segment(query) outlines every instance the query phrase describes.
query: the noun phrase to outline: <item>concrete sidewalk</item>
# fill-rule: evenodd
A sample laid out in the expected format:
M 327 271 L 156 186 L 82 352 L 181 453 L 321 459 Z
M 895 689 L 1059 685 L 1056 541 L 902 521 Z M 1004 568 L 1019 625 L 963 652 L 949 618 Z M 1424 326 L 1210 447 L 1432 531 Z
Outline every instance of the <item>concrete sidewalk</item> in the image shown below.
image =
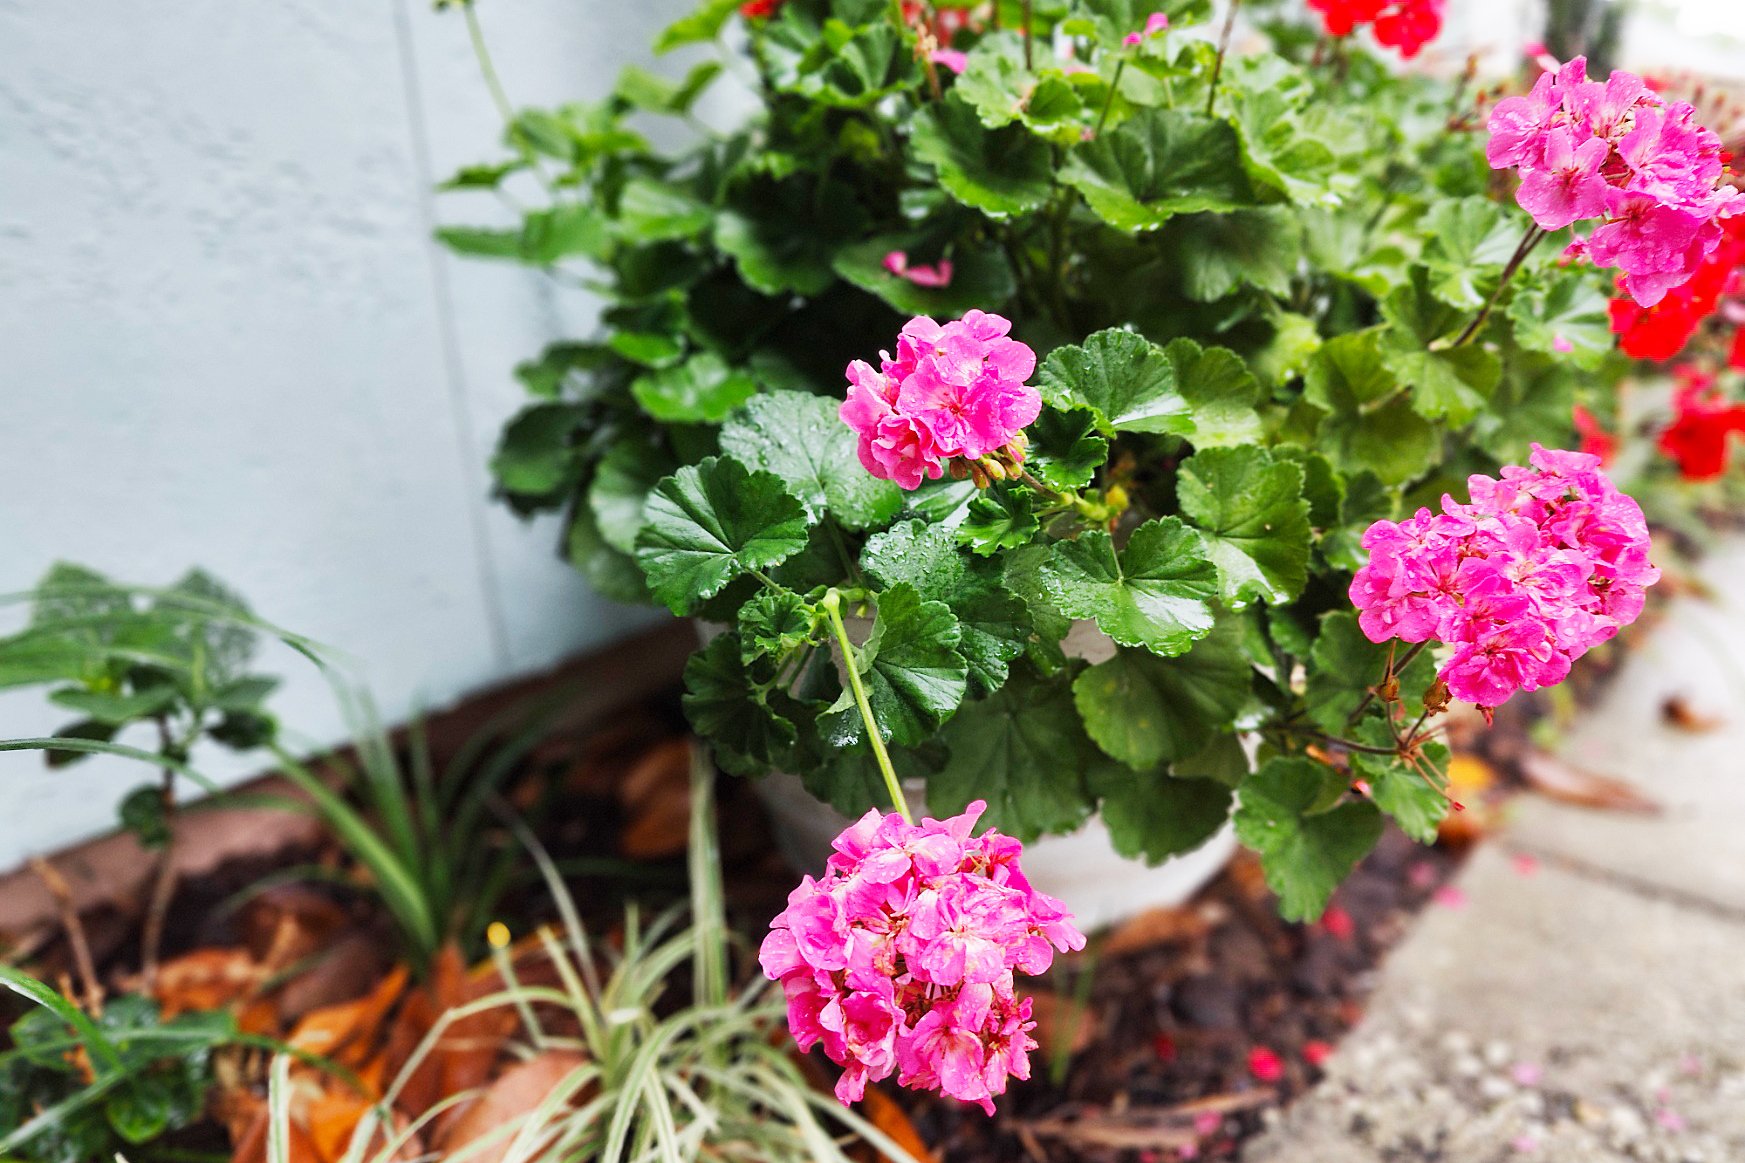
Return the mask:
M 1504 831 L 1475 852 L 1444 903 L 1433 903 L 1385 964 L 1365 1018 L 1327 1063 L 1327 1077 L 1245 1152 L 1244 1163 L 1504 1163 L 1511 1160 L 1745 1162 L 1745 542 L 1732 542 L 1710 555 L 1701 572 L 1715 592 L 1711 600 L 1680 599 L 1566 741 L 1561 753 L 1581 767 L 1627 779 L 1666 805 L 1659 817 L 1609 814 L 1523 796 Z M 1726 725 L 1696 735 L 1662 723 L 1661 703 L 1676 692 Z

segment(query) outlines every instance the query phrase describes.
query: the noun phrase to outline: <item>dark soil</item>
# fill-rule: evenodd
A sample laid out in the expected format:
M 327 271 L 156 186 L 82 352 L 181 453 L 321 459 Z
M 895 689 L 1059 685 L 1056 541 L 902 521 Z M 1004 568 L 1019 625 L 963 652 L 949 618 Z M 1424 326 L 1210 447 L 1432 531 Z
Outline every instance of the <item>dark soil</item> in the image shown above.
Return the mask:
M 1281 922 L 1255 861 L 1242 854 L 1189 903 L 1095 937 L 1085 953 L 1062 958 L 1034 987 L 1043 1047 L 1032 1055 L 1033 1079 L 1014 1083 L 991 1120 L 976 1107 L 884 1086 L 945 1163 L 1104 1160 L 1138 1163 L 1232 1158 L 1275 1109 L 1316 1081 L 1320 1057 L 1356 1022 L 1378 962 L 1451 873 L 1459 858 L 1444 848 L 1425 849 L 1391 830 L 1341 888 L 1321 923 L 1304 925 Z M 541 838 L 563 870 L 592 932 L 611 935 L 630 897 L 659 906 L 685 896 L 681 827 L 650 825 L 651 804 L 670 803 L 672 773 L 654 769 L 684 734 L 675 691 L 668 691 L 583 732 L 556 736 L 532 753 L 508 787 L 508 799 L 540 824 Z M 730 918 L 753 949 L 796 880 L 777 854 L 761 806 L 744 780 L 723 779 L 718 799 Z M 246 944 L 246 909 L 234 908 L 238 892 L 272 869 L 252 860 L 180 886 L 165 947 L 166 959 L 192 948 Z M 137 966 L 137 918 L 119 906 L 95 921 L 104 979 L 120 985 Z M 548 895 L 531 876 L 511 888 L 499 913 L 519 933 L 556 916 Z M 383 932 L 364 895 L 324 888 L 352 931 Z M 41 949 L 32 967 L 53 982 L 66 968 L 62 941 Z M 338 865 L 339 850 L 291 853 L 295 861 Z

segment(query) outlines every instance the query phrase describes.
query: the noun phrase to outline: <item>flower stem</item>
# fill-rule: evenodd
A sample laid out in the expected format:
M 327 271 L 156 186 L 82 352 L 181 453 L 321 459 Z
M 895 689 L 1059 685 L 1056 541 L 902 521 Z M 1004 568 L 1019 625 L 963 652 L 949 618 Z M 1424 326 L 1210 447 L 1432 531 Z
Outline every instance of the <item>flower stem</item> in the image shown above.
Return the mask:
M 505 124 L 512 124 L 515 120 L 514 109 L 506 94 L 486 45 L 473 3 L 469 0 L 461 5 L 470 40 L 482 74 L 491 96 Z
M 1222 65 L 1232 33 L 1234 23 L 1241 0 L 1230 0 L 1230 5 L 1220 38 L 1209 85 L 1206 112 L 1208 117 L 1213 114 L 1217 87 Z
M 1416 642 L 1396 664 L 1393 659 L 1393 640 L 1390 640 L 1390 657 L 1383 679 L 1384 684 L 1393 676 L 1404 671 L 1411 662 L 1427 646 L 1427 641 Z M 1355 723 L 1376 696 L 1376 690 L 1373 686 L 1348 717 L 1347 726 Z
M 1092 134 L 1093 139 L 1100 137 L 1112 106 L 1112 102 L 1128 59 L 1124 53 L 1118 61 L 1100 112 Z
M 829 616 L 835 636 L 843 655 L 848 681 L 865 728 L 875 759 L 895 808 L 906 823 L 914 823 L 901 788 L 872 712 L 869 700 L 855 664 L 853 646 L 848 637 L 841 613 L 839 592 L 833 588 L 828 590 L 820 603 Z
M 1025 65 L 1026 70 L 1033 70 L 1032 27 L 1032 16 L 1033 0 L 1022 0 L 1022 31 Z
M 1497 285 L 1476 316 L 1450 347 L 1457 348 L 1469 341 L 1488 317 L 1504 288 L 1529 254 L 1549 233 L 1535 224 L 1530 227 L 1506 266 Z

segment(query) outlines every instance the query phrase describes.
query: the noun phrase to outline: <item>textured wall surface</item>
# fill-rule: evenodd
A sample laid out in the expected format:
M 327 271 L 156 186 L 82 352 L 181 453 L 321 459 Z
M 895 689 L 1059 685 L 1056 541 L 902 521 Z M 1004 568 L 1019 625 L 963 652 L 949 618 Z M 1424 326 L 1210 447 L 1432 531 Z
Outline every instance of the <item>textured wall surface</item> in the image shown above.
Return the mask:
M 553 336 L 588 332 L 595 304 L 522 269 L 453 259 L 429 243 L 432 221 L 485 221 L 490 208 L 432 198 L 430 184 L 462 162 L 492 157 L 499 127 L 458 13 L 434 13 L 426 0 L 267 0 L 246 4 L 201 0 L 166 8 L 113 1 L 63 5 L 0 0 L 0 344 L 7 407 L 0 440 L 0 591 L 24 589 L 59 557 L 87 563 L 125 581 L 163 585 L 197 562 L 240 589 L 263 616 L 349 653 L 391 719 L 622 634 L 650 616 L 594 598 L 554 555 L 555 525 L 524 526 L 489 500 L 486 461 L 499 424 L 521 401 L 509 369 Z M 629 6 L 544 0 L 488 0 L 480 13 L 512 98 L 527 105 L 603 94 L 623 61 L 643 58 L 654 30 L 689 5 L 676 0 Z M 109 826 L 118 796 L 150 774 L 106 758 L 52 774 L 32 755 L 0 755 L 0 866 Z M 287 726 L 320 743 L 346 733 L 324 682 L 286 651 L 265 661 L 289 681 L 275 703 Z M 0 735 L 43 734 L 68 717 L 33 694 L 0 697 Z M 203 757 L 215 773 L 239 777 L 249 768 L 220 753 Z M 16 626 L 22 611 L 6 608 L 0 626 Z

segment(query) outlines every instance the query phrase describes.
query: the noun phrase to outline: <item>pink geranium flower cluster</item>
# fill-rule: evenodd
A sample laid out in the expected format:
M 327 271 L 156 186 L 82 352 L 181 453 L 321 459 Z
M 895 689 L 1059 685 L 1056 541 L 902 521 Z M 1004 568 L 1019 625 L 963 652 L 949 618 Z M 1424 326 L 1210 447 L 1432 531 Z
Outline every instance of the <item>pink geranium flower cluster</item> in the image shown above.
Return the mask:
M 1437 640 L 1454 648 L 1438 673 L 1452 695 L 1490 710 L 1516 692 L 1555 684 L 1567 676 L 1573 660 L 1638 617 L 1644 602 L 1644 588 L 1658 579 L 1659 570 L 1650 563 L 1647 525 L 1635 500 L 1617 491 L 1593 454 L 1543 449 L 1534 443 L 1529 468 L 1506 466 L 1499 481 L 1479 474 L 1469 478 L 1470 505 L 1444 497 L 1441 515 L 1422 509 L 1406 522 L 1379 521 L 1367 528 L 1361 543 L 1371 554 L 1349 587 L 1362 630 L 1372 642 Z
M 1024 445 L 1018 434 L 1041 412 L 1040 393 L 1023 383 L 1035 370 L 1036 356 L 1028 346 L 1007 336 L 1012 324 L 1002 317 L 972 309 L 961 320 L 941 324 L 925 316 L 914 318 L 901 329 L 895 358 L 882 352 L 880 370 L 859 359 L 846 368 L 850 386 L 840 418 L 857 432 L 859 459 L 870 473 L 907 489 L 917 488 L 924 478 L 939 479 L 949 461 L 975 462 L 1002 450 L 1014 463 L 1022 461 Z
M 1639 304 L 1652 307 L 1672 288 L 1686 282 L 1723 238 L 1720 220 L 1745 208 L 1745 196 L 1724 182 L 1720 141 L 1714 132 L 1694 123 L 1694 108 L 1685 101 L 1664 102 L 1637 75 L 1615 70 L 1604 83 L 1586 80 L 1586 59 L 1578 57 L 1554 71 L 1541 74 L 1530 94 L 1501 100 L 1490 114 L 1487 156 L 1493 168 L 1519 167 L 1518 202 L 1543 230 L 1557 230 L 1584 219 L 1604 220 L 1575 248 L 1599 264 L 1619 268 L 1624 287 Z
M 871 811 L 837 837 L 823 880 L 804 877 L 761 945 L 759 957 L 765 974 L 781 983 L 788 1001 L 790 1027 L 802 1050 L 821 1042 L 829 1058 L 846 1068 L 834 1090 L 843 1103 L 861 1099 L 866 1085 L 896 1072 L 901 1084 L 979 1103 L 992 1114 L 992 1096 L 1004 1092 L 1008 1077 L 1028 1078 L 1032 1003 L 1014 992 L 1014 973 L 1039 974 L 1051 964 L 1054 950 L 1079 950 L 1086 942 L 1058 901 L 1032 889 L 1019 869 L 1020 842 L 996 832 L 970 834 L 986 803 L 976 800 L 962 815 L 910 825 L 899 816 Z

